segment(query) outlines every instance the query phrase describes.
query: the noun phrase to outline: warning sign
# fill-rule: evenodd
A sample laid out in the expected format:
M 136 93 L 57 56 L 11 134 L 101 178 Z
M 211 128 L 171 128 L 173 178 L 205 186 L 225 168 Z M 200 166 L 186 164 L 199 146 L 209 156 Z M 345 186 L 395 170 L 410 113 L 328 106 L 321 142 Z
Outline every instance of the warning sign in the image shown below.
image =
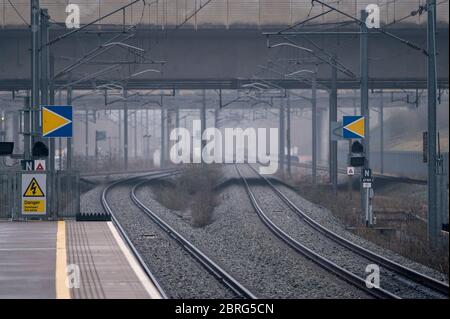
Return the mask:
M 27 188 L 23 195 L 23 197 L 45 197 L 45 195 L 42 190 L 35 178 L 33 178 Z
M 22 174 L 22 215 L 46 215 L 46 174 Z
M 35 160 L 34 163 L 34 169 L 37 171 L 44 171 L 46 170 L 45 166 L 46 168 L 45 160 Z
M 350 176 L 354 176 L 355 174 L 355 168 L 353 167 L 347 167 L 347 175 Z
M 46 210 L 45 204 L 45 200 L 24 200 L 23 203 L 23 214 L 45 214 Z

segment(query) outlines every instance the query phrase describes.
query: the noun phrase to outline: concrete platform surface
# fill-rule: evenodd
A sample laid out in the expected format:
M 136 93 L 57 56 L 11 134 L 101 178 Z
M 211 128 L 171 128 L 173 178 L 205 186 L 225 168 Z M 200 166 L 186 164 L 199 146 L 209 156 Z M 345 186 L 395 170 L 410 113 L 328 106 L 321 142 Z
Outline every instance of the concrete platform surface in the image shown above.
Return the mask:
M 78 265 L 80 269 L 80 287 L 77 289 L 71 289 L 71 294 L 72 298 L 104 298 L 123 299 L 130 298 L 137 299 L 148 298 L 151 296 L 131 265 L 129 261 L 118 244 L 118 240 L 111 229 L 112 224 L 105 222 L 67 222 L 68 263 Z
M 0 222 L 0 298 L 24 299 L 49 298 L 55 298 L 56 241 L 57 233 L 57 223 L 53 222 Z
M 121 299 L 127 299 L 160 298 L 158 291 L 139 265 L 111 222 L 77 222 L 73 221 L 61 222 L 0 222 L 0 299 L 69 299 L 102 299 L 106 298 Z

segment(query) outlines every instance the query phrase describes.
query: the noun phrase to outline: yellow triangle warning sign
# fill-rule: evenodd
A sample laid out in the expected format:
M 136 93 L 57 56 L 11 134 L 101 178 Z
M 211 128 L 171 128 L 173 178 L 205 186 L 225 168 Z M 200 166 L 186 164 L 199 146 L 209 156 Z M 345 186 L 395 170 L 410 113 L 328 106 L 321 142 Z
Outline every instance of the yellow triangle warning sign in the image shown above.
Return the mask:
M 23 193 L 23 197 L 45 197 L 45 195 L 35 178 L 33 178 L 27 188 L 24 194 Z
M 365 122 L 364 117 L 361 117 L 361 118 L 345 126 L 344 128 L 359 136 L 364 138 L 365 134 Z
M 42 116 L 42 126 L 43 134 L 46 135 L 56 130 L 69 123 L 70 123 L 70 120 L 58 114 L 53 112 L 47 108 L 43 108 L 42 111 L 43 111 Z

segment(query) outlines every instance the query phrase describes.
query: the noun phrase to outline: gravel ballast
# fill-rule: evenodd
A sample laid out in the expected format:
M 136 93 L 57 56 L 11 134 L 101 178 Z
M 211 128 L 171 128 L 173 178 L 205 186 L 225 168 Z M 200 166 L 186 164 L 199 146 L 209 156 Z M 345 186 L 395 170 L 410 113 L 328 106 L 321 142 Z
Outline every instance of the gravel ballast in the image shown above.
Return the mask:
M 367 266 L 375 263 L 361 256 L 342 246 L 315 230 L 306 223 L 279 198 L 270 187 L 259 184 L 255 185 L 249 185 L 261 207 L 267 215 L 270 220 L 293 238 L 315 252 L 364 279 L 369 274 L 365 272 Z M 403 298 L 435 298 L 444 296 L 435 293 L 431 290 L 425 287 L 419 286 L 414 282 L 410 282 L 402 277 L 392 272 L 380 267 L 380 287 Z M 254 177 L 256 174 L 247 167 L 240 167 L 241 171 L 245 177 Z
M 236 185 L 225 188 L 220 194 L 220 203 L 214 211 L 214 222 L 202 228 L 193 228 L 186 219 L 180 216 L 180 212 L 174 212 L 160 205 L 153 197 L 151 186 L 147 185 L 137 190 L 137 197 L 148 207 L 205 253 L 260 298 L 369 298 L 368 295 L 328 273 L 310 261 L 296 253 L 276 238 L 259 220 L 243 188 Z
M 188 218 L 189 213 L 169 210 L 155 200 L 151 182 L 137 191 L 138 198 L 155 213 L 189 240 L 260 298 L 370 298 L 367 294 L 335 277 L 291 249 L 274 236 L 259 219 L 250 202 L 243 185 L 233 184 L 218 190 L 220 203 L 215 209 L 212 223 L 202 228 L 191 227 Z M 112 189 L 107 199 L 120 222 L 164 288 L 173 298 L 232 298 L 232 293 L 219 284 L 215 278 L 207 274 L 211 278 L 198 280 L 193 278 L 206 276 L 203 267 L 193 260 L 190 256 L 168 237 L 132 203 L 130 197 L 131 185 L 121 185 Z M 350 252 L 345 252 L 339 245 L 322 240 L 291 211 L 286 206 L 271 190 L 263 186 L 251 185 L 253 191 L 271 220 L 298 241 L 356 274 L 365 277 L 365 267 L 371 262 Z M 343 237 L 376 253 L 415 270 L 442 281 L 443 275 L 436 271 L 368 241 L 346 230 L 344 225 L 328 210 L 304 199 L 291 189 L 282 185 L 276 185 L 287 197 L 313 219 Z M 381 287 L 406 298 L 422 298 L 430 295 L 426 288 L 396 285 L 398 278 L 382 269 L 381 280 Z M 104 184 L 82 195 L 81 209 L 89 212 L 104 211 L 99 201 Z M 233 165 L 224 166 L 224 181 L 228 179 L 238 180 L 238 175 Z M 179 270 L 179 265 L 187 265 L 188 271 Z M 256 177 L 247 167 L 246 175 Z
M 323 226 L 354 243 L 407 267 L 441 281 L 445 280 L 445 275 L 420 263 L 413 261 L 390 250 L 382 247 L 376 244 L 358 236 L 352 232 L 348 231 L 345 227 L 332 212 L 325 208 L 314 204 L 301 197 L 293 190 L 283 185 L 279 185 L 278 188 L 297 206 L 305 213 Z
M 323 226 L 352 242 L 400 264 L 407 267 L 441 281 L 445 281 L 446 277 L 444 274 L 429 267 L 409 259 L 399 254 L 358 236 L 346 229 L 345 225 L 328 209 L 313 203 L 307 200 L 290 188 L 284 185 L 276 184 L 276 187 L 307 215 Z M 238 175 L 233 165 L 229 165 L 224 170 L 229 178 L 236 178 Z M 248 175 L 255 177 L 255 173 L 254 175 Z M 239 167 L 245 167 L 244 165 Z
M 130 197 L 131 185 L 118 185 L 110 190 L 107 196 L 107 200 L 113 212 L 150 269 L 168 295 L 172 298 L 194 299 L 207 298 L 233 298 L 234 296 L 228 289 L 223 286 L 175 242 L 164 233 L 135 206 Z M 88 211 L 103 210 L 100 199 L 103 190 L 106 185 L 100 185 L 82 196 L 82 209 Z

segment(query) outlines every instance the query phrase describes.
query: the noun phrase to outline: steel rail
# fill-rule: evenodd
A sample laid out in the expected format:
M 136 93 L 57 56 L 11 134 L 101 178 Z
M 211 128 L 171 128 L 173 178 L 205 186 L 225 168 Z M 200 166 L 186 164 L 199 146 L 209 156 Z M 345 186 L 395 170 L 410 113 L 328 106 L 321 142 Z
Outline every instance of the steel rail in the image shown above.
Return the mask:
M 258 172 L 255 168 L 250 165 L 248 165 L 257 175 L 265 181 L 282 201 L 286 204 L 301 218 L 312 228 L 321 233 L 335 242 L 359 255 L 379 264 L 388 269 L 426 287 L 445 295 L 448 297 L 449 293 L 449 285 L 400 264 L 375 253 L 346 239 L 325 227 L 320 224 L 306 214 L 298 207 L 269 180 Z
M 105 187 L 102 193 L 101 198 L 101 202 L 104 209 L 111 217 L 111 220 L 118 229 L 120 234 L 130 249 L 140 265 L 150 280 L 158 291 L 162 299 L 169 299 L 168 295 L 159 283 L 157 279 L 147 265 L 141 255 L 135 247 L 128 235 L 115 216 L 112 210 L 107 201 L 107 195 L 110 190 L 115 186 L 121 183 L 146 176 L 157 176 L 164 177 L 166 173 L 166 175 L 170 174 L 163 171 L 156 171 L 146 175 L 129 178 L 122 179 L 118 181 L 112 183 Z
M 366 281 L 354 274 L 322 256 L 297 241 L 282 230 L 273 223 L 260 206 L 246 179 L 236 165 L 235 167 L 245 187 L 252 204 L 261 220 L 272 232 L 272 233 L 297 252 L 314 262 L 324 269 L 334 274 L 341 279 L 374 297 L 380 299 L 399 299 L 401 298 L 379 287 L 374 286 L 370 288 L 366 286 Z
M 132 189 L 131 196 L 132 201 L 154 222 L 183 248 L 196 260 L 212 274 L 217 280 L 225 285 L 240 297 L 248 299 L 257 299 L 257 297 L 233 277 L 186 239 L 141 202 L 136 195 L 136 190 L 149 181 L 145 181 L 135 185 Z

